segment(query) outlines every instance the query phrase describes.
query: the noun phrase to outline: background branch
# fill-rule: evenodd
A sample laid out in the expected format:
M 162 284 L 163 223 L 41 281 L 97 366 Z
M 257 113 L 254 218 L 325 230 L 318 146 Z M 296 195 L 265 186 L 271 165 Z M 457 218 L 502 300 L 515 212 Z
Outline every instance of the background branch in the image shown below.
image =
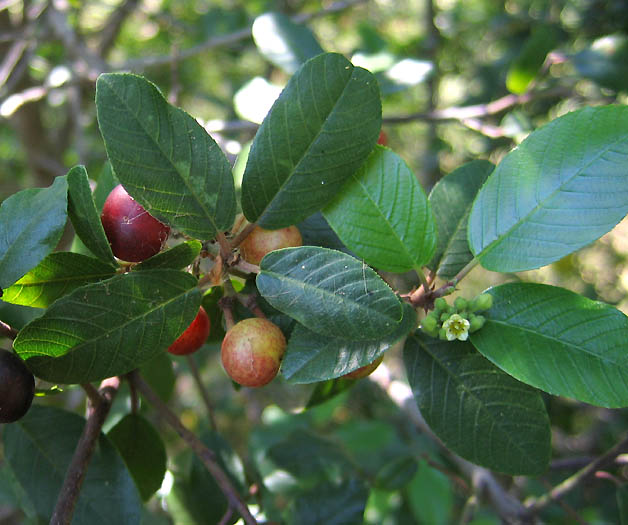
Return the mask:
M 195 434 L 188 430 L 177 417 L 141 377 L 138 372 L 134 371 L 129 376 L 129 381 L 133 383 L 137 389 L 153 406 L 157 411 L 159 416 L 169 424 L 186 443 L 201 461 L 212 475 L 231 506 L 237 509 L 247 525 L 254 525 L 258 523 L 250 512 L 246 504 L 223 469 L 219 464 L 215 453 L 204 445 Z
M 120 382 L 119 378 L 113 377 L 102 382 L 97 396 L 89 389 L 88 417 L 82 433 L 69 466 L 54 509 L 50 523 L 52 525 L 65 525 L 71 523 L 74 511 L 89 463 L 96 447 L 102 427 L 111 407 L 114 397 L 118 390 Z

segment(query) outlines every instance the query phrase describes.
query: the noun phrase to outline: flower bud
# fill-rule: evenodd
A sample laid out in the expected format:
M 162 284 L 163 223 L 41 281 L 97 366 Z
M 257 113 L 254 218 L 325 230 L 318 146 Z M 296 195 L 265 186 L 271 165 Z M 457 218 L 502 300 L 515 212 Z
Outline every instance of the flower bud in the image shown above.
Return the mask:
M 486 320 L 484 316 L 480 315 L 472 315 L 469 321 L 470 321 L 469 332 L 471 333 L 475 332 L 480 329 L 484 326 Z
M 477 296 L 472 300 L 471 305 L 471 311 L 475 312 L 479 311 L 483 311 L 487 310 L 491 308 L 493 304 L 493 296 L 487 293 L 484 293 Z
M 442 297 L 438 297 L 434 302 L 434 306 L 436 311 L 440 311 L 440 312 L 444 311 L 448 308 L 448 304 L 446 300 Z
M 460 312 L 468 308 L 469 303 L 466 299 L 461 297 L 457 297 L 454 302 L 454 306 L 458 312 Z

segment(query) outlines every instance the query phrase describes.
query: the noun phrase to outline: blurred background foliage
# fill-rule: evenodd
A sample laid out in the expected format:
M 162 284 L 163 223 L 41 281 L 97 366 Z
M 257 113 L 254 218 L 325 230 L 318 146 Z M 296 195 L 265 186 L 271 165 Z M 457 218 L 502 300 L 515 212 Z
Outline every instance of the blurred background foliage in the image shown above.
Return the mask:
M 378 74 L 382 92 L 384 129 L 389 146 L 404 158 L 427 191 L 445 174 L 471 159 L 484 158 L 496 163 L 534 129 L 567 112 L 588 105 L 628 102 L 628 3 L 623 0 L 351 0 L 340 2 L 304 0 L 87 0 L 0 0 L 0 201 L 22 188 L 47 186 L 75 164 L 84 164 L 94 182 L 109 171 L 94 112 L 95 77 L 101 72 L 123 70 L 142 74 L 157 84 L 170 101 L 193 115 L 215 137 L 241 174 L 248 146 L 269 104 L 289 78 L 294 64 L 271 55 L 273 46 L 293 43 L 292 50 L 312 53 L 318 48 L 341 53 Z M 500 523 L 499 513 L 487 502 L 474 500 L 474 480 L 405 416 L 403 407 L 384 387 L 402 375 L 398 354 L 388 355 L 377 383 L 365 381 L 316 408 L 301 413 L 312 387 L 290 386 L 279 380 L 261 391 L 234 390 L 220 367 L 218 341 L 204 347 L 191 362 L 175 358 L 176 385 L 168 362 L 152 368 L 186 425 L 212 437 L 210 421 L 189 367 L 194 362 L 211 397 L 216 426 L 229 444 L 211 442 L 232 459 L 231 446 L 244 461 L 240 466 L 268 518 L 303 515 L 299 503 L 312 506 L 334 501 L 319 483 L 330 482 L 349 499 L 362 497 L 369 486 L 365 521 L 374 524 L 448 524 L 465 517 L 475 525 Z M 625 219 L 616 229 L 591 246 L 548 267 L 507 277 L 475 269 L 461 293 L 468 297 L 499 281 L 519 279 L 555 284 L 610 303 L 628 313 L 628 223 Z M 538 479 L 503 479 L 505 485 L 521 498 L 540 493 L 616 442 L 628 425 L 625 410 L 605 410 L 546 395 L 553 427 L 555 464 L 548 474 Z M 219 519 L 207 507 L 225 504 L 187 452 L 163 429 L 176 456 L 159 496 L 152 499 L 145 523 L 217 523 Z M 612 485 L 628 479 L 621 465 L 608 477 L 575 492 L 560 505 L 550 506 L 543 517 L 549 523 L 619 523 Z M 0 521 L 37 523 L 28 510 L 28 500 L 0 462 Z M 85 403 L 81 391 L 72 389 L 40 401 L 82 412 Z M 0 305 L 1 318 L 19 327 L 37 312 Z M 109 427 L 128 410 L 128 390 L 118 396 Z M 205 501 L 189 496 L 198 489 Z

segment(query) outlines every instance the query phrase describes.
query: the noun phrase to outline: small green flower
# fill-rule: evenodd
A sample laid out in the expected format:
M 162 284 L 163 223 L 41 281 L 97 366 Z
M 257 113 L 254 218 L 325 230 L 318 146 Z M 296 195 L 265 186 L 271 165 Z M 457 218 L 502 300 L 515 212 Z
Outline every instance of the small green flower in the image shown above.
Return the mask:
M 463 341 L 467 340 L 470 322 L 457 314 L 453 314 L 444 322 L 443 327 L 446 333 L 447 340 L 452 341 L 456 339 Z

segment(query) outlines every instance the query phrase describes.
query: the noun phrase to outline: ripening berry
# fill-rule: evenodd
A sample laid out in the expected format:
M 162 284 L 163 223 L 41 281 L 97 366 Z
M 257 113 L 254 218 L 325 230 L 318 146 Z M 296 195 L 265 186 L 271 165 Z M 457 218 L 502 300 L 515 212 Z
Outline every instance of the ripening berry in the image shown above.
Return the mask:
M 101 216 L 101 221 L 113 253 L 119 259 L 130 262 L 140 262 L 158 253 L 162 248 L 170 232 L 170 228 L 152 216 L 128 194 L 122 185 L 118 185 L 111 191 L 104 204 Z

